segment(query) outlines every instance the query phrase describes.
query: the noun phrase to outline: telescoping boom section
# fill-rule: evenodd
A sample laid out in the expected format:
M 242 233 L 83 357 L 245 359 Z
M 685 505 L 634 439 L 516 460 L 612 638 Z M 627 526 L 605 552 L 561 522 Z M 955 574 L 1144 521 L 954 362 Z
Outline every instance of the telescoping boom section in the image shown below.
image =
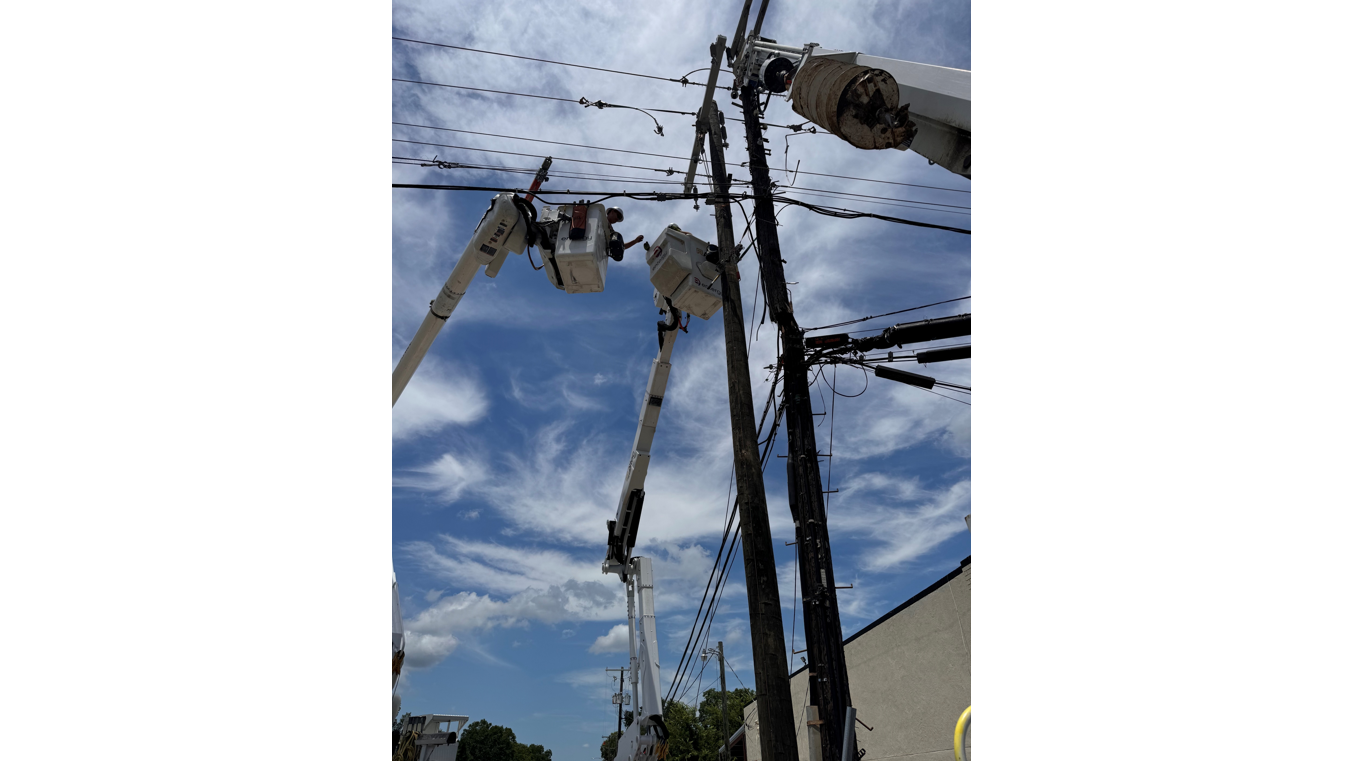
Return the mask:
M 718 284 L 718 271 L 710 260 L 713 247 L 671 225 L 648 248 L 649 277 L 655 288 L 654 303 L 664 316 L 658 323 L 658 353 L 652 365 L 641 405 L 639 421 L 615 519 L 608 521 L 607 554 L 601 572 L 617 574 L 626 585 L 631 687 L 635 719 L 619 739 L 616 761 L 648 761 L 665 756 L 668 731 L 662 716 L 659 652 L 655 618 L 651 559 L 631 556 L 639 531 L 644 495 L 644 486 L 671 367 L 671 357 L 681 324 L 681 312 L 707 320 L 721 308 L 721 288 Z

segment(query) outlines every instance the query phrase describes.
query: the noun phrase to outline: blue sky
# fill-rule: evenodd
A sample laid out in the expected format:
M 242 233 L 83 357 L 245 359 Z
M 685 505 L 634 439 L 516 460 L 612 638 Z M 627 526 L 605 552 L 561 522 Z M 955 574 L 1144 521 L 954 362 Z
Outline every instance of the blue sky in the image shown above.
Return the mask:
M 590 759 L 615 722 L 606 667 L 625 666 L 623 584 L 600 573 L 607 519 L 614 516 L 648 368 L 656 348 L 651 288 L 637 246 L 610 267 L 604 293 L 568 295 L 513 255 L 493 281 L 480 273 L 393 412 L 393 553 L 408 631 L 408 659 L 401 689 L 405 711 L 463 713 L 513 727 L 522 741 L 550 746 L 558 759 Z M 852 633 L 937 579 L 971 552 L 962 517 L 970 511 L 970 406 L 844 368 L 836 376 L 841 397 L 819 430 L 821 452 L 834 447 L 828 515 L 838 580 L 856 587 L 839 595 L 845 633 Z M 731 450 L 719 314 L 679 337 L 654 451 L 638 547 L 656 566 L 663 683 L 669 685 L 718 544 L 729 493 Z M 452 3 L 393 6 L 393 35 L 671 77 L 705 65 L 714 35 L 732 35 L 741 3 L 679 3 L 516 6 Z M 781 241 L 797 317 L 803 326 L 823 325 L 970 294 L 970 237 L 870 220 L 836 220 L 791 208 L 780 215 Z M 689 117 L 660 114 L 666 138 L 637 112 L 393 83 L 393 121 L 686 156 L 694 136 Z M 805 43 L 970 69 L 969 4 L 773 2 L 763 34 L 788 45 Z M 393 77 L 680 110 L 695 110 L 703 88 L 393 42 Z M 394 364 L 486 207 L 490 194 L 393 190 L 392 350 Z M 676 180 L 650 171 L 567 163 L 566 157 L 683 171 L 677 160 L 393 126 L 394 138 L 535 154 L 512 156 L 393 142 L 393 155 L 536 168 L 547 149 L 557 170 Z M 860 152 L 825 134 L 789 139 L 790 168 L 968 190 L 970 184 L 908 152 Z M 654 238 L 671 221 L 711 242 L 716 240 L 707 207 L 622 200 L 624 236 Z M 792 535 L 782 461 L 772 458 L 765 477 L 788 639 L 794 594 Z M 740 678 L 752 683 L 741 564 L 737 563 L 708 640 L 721 640 Z M 394 166 L 394 181 L 524 187 L 525 175 Z M 800 176 L 797 186 L 966 205 L 970 195 Z M 751 348 L 752 381 L 759 416 L 776 345 L 768 322 Z M 834 204 L 968 228 L 968 216 L 868 204 L 865 199 Z M 716 99 L 730 118 L 728 163 L 737 179 L 745 178 L 740 120 L 721 88 Z M 970 311 L 968 301 L 853 326 L 875 332 L 900 320 Z M 969 386 L 970 361 L 908 368 Z M 547 189 L 617 190 L 618 181 L 553 178 Z M 754 255 L 741 266 L 747 324 L 757 283 Z M 802 122 L 778 99 L 766 113 L 770 124 Z M 784 166 L 785 131 L 770 129 L 773 167 Z M 820 382 L 812 392 L 815 412 L 832 403 L 831 390 Z M 629 188 L 675 190 L 675 185 L 643 183 Z M 801 620 L 791 645 L 802 649 Z

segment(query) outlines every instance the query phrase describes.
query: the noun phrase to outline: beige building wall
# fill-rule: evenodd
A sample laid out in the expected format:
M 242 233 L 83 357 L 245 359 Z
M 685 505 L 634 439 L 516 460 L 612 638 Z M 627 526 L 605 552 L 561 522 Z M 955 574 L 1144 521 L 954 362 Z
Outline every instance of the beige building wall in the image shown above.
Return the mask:
M 960 713 L 970 705 L 971 560 L 965 559 L 960 567 L 910 600 L 844 641 L 852 702 L 861 721 L 875 728 L 871 732 L 857 725 L 858 746 L 866 750 L 864 761 L 887 759 L 910 759 L 914 761 L 953 761 L 953 731 Z M 789 678 L 800 761 L 808 761 L 808 671 L 805 666 Z M 747 760 L 761 759 L 755 702 L 745 709 Z

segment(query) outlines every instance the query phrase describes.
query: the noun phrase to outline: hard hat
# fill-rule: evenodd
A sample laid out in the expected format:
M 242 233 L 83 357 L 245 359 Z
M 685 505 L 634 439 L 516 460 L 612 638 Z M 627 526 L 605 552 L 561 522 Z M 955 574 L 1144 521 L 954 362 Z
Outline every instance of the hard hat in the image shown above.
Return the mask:
M 607 216 L 609 212 L 614 212 L 618 214 L 620 222 L 624 220 L 624 214 L 620 208 L 616 206 L 612 206 L 607 209 Z

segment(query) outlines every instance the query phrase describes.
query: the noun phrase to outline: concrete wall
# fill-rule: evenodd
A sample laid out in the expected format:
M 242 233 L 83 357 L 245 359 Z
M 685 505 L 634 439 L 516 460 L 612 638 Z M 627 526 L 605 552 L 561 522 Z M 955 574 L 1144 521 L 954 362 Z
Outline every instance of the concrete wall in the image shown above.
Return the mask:
M 875 728 L 872 732 L 857 726 L 858 746 L 866 750 L 864 761 L 887 759 L 911 759 L 915 761 L 953 761 L 953 731 L 960 713 L 971 704 L 970 680 L 971 618 L 971 565 L 966 561 L 961 567 L 896 610 L 847 639 L 845 649 L 852 703 L 860 720 Z M 808 674 L 806 666 L 790 677 L 791 699 L 794 709 L 800 761 L 808 761 Z M 746 748 L 748 761 L 760 759 L 759 734 L 754 703 L 746 708 L 747 741 Z M 965 741 L 971 751 L 971 738 Z

